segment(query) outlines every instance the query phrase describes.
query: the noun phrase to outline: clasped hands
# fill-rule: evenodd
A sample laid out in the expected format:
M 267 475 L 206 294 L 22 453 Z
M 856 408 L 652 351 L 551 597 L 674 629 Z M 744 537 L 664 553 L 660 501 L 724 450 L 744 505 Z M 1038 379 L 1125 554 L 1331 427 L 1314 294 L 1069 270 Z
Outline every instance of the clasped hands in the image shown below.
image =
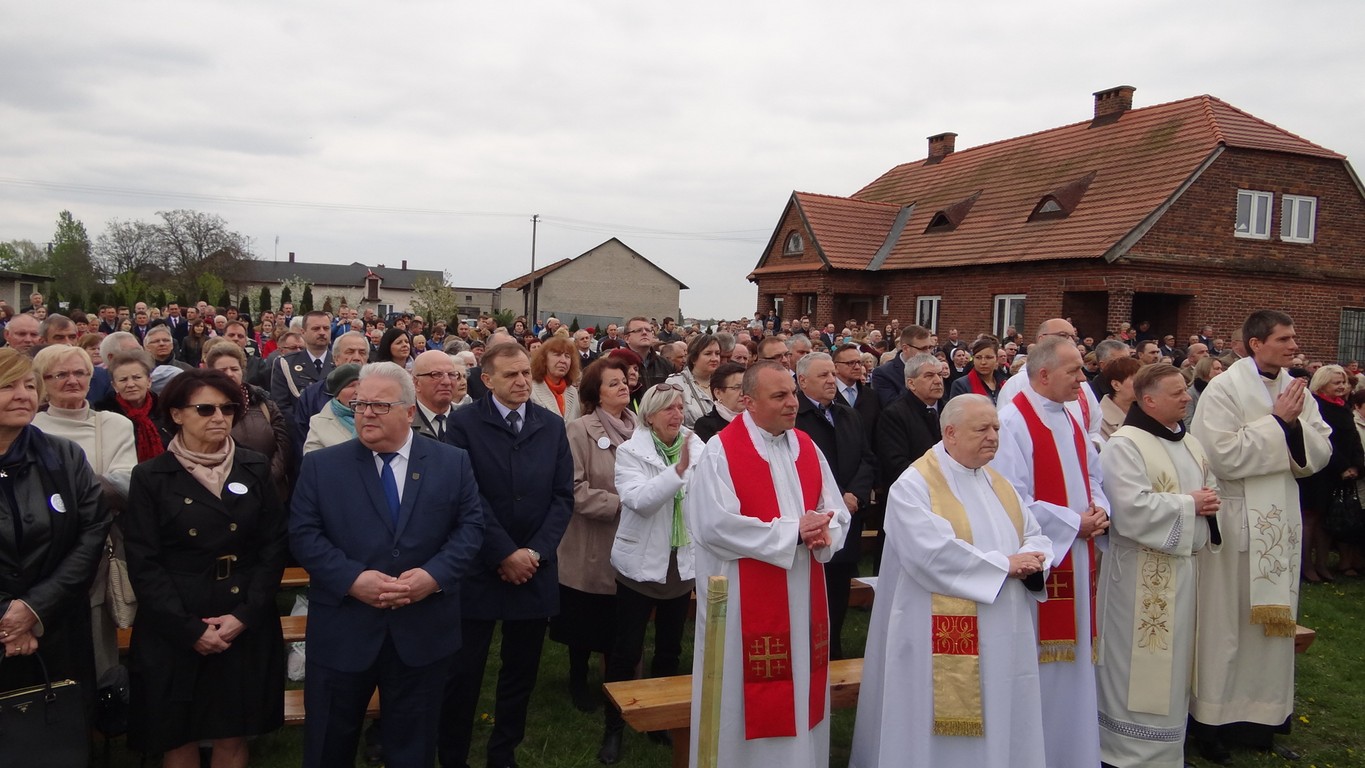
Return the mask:
M 800 517 L 799 526 L 801 539 L 810 550 L 831 546 L 831 542 L 829 526 L 834 516 L 835 512 L 819 512 L 808 510 Z
M 39 643 L 33 631 L 37 623 L 37 617 L 23 600 L 12 600 L 4 615 L 0 620 L 0 642 L 3 646 L 5 656 L 29 655 L 37 651 Z
M 1190 494 L 1194 500 L 1195 511 L 1196 515 L 1203 516 L 1214 516 L 1219 510 L 1221 505 L 1221 501 L 1216 491 L 1205 487 Z
M 1009 565 L 1009 577 L 1021 579 L 1043 570 L 1046 564 L 1046 557 L 1044 553 L 1036 551 L 1016 553 L 1008 557 Z
M 1092 539 L 1107 532 L 1110 522 L 1108 515 L 1104 510 L 1091 503 L 1085 511 L 1081 513 L 1078 537 L 1084 539 Z
M 498 568 L 499 577 L 504 581 L 516 585 L 523 585 L 535 575 L 541 562 L 533 556 L 529 548 L 519 548 L 504 559 Z
M 376 570 L 365 570 L 357 578 L 348 592 L 350 596 L 372 607 L 384 609 L 397 609 L 421 601 L 438 590 L 438 586 L 434 579 L 422 568 L 412 568 L 395 577 Z

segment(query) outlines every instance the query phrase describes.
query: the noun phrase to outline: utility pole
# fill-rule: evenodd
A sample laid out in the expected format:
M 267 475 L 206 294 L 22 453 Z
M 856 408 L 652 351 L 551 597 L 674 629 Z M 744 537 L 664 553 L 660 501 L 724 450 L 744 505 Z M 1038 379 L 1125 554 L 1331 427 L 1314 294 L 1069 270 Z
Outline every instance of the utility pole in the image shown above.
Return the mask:
M 531 254 L 531 280 L 528 289 L 528 299 L 529 307 L 527 310 L 528 322 L 532 328 L 538 325 L 537 316 L 537 290 L 536 279 L 534 275 L 536 268 L 536 244 L 539 215 L 535 214 L 532 218 L 533 230 Z

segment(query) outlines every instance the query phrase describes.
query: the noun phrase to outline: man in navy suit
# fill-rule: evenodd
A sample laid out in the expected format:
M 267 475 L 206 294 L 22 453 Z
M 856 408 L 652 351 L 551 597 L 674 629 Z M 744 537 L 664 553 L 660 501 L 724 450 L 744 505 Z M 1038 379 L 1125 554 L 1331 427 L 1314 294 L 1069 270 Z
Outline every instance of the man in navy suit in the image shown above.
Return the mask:
M 446 440 L 469 451 L 485 512 L 485 536 L 477 564 L 462 584 L 463 646 L 458 655 L 441 714 L 439 761 L 444 768 L 466 768 L 476 710 L 494 627 L 501 621 L 501 658 L 493 725 L 486 752 L 487 765 L 493 768 L 516 766 L 515 751 L 524 736 L 527 710 L 537 676 L 548 619 L 560 610 L 556 552 L 573 510 L 573 462 L 562 417 L 530 402 L 531 376 L 528 355 L 519 344 L 509 342 L 491 345 L 483 355 L 481 375 L 489 395 L 454 412 L 447 423 Z
M 461 641 L 461 588 L 477 557 L 483 540 L 482 512 L 470 458 L 464 450 L 413 434 L 416 393 L 409 373 L 388 361 L 363 367 L 354 401 L 357 439 L 305 455 L 292 503 L 290 534 L 293 553 L 310 574 L 304 766 L 314 767 L 353 766 L 367 703 L 377 684 L 383 704 L 382 738 L 386 766 L 430 767 L 435 759 L 438 718 L 447 678 Z
M 902 330 L 898 343 L 898 356 L 874 369 L 871 378 L 871 384 L 883 407 L 890 405 L 905 394 L 905 364 L 911 358 L 919 354 L 928 354 L 933 352 L 932 334 L 928 329 L 917 325 L 911 325 Z

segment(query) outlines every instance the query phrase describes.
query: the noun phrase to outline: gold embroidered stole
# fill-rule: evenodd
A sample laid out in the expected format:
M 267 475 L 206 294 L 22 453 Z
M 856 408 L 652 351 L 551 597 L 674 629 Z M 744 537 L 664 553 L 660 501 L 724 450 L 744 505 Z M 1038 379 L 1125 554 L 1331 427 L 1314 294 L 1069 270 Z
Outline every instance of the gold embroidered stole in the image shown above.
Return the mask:
M 1131 711 L 1166 716 L 1170 714 L 1170 688 L 1174 658 L 1173 639 L 1178 628 L 1172 623 L 1174 604 L 1178 587 L 1176 576 L 1176 557 L 1141 545 L 1138 549 L 1138 582 L 1134 605 L 1127 708 Z M 1142 456 L 1153 493 L 1181 494 L 1178 470 L 1159 438 L 1139 428 L 1127 425 L 1116 430 L 1113 436 L 1126 438 L 1133 442 Z M 1193 437 L 1186 435 L 1181 444 L 1200 468 L 1202 478 L 1206 473 L 1208 462 L 1201 447 Z
M 977 606 L 975 601 L 933 593 L 931 603 L 933 696 L 934 708 L 933 734 L 949 736 L 985 736 L 981 690 Z M 965 508 L 949 487 L 935 450 L 931 449 L 912 465 L 925 480 L 929 492 L 931 511 L 948 521 L 956 537 L 968 543 L 972 542 L 971 526 Z M 1023 540 L 1023 516 L 1014 490 L 1005 478 L 987 467 L 986 471 L 995 493 L 1013 523 L 1021 545 Z

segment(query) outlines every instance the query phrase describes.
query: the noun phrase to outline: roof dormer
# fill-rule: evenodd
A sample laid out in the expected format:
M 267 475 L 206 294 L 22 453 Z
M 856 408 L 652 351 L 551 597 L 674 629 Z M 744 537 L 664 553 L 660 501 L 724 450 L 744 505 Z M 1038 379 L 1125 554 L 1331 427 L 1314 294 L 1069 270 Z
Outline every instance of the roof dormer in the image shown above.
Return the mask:
M 961 224 L 982 192 L 978 190 L 965 199 L 937 211 L 931 217 L 930 222 L 924 233 L 954 230 Z
M 1078 206 L 1096 175 L 1094 171 L 1044 194 L 1028 217 L 1028 221 L 1035 221 L 1065 218 Z

